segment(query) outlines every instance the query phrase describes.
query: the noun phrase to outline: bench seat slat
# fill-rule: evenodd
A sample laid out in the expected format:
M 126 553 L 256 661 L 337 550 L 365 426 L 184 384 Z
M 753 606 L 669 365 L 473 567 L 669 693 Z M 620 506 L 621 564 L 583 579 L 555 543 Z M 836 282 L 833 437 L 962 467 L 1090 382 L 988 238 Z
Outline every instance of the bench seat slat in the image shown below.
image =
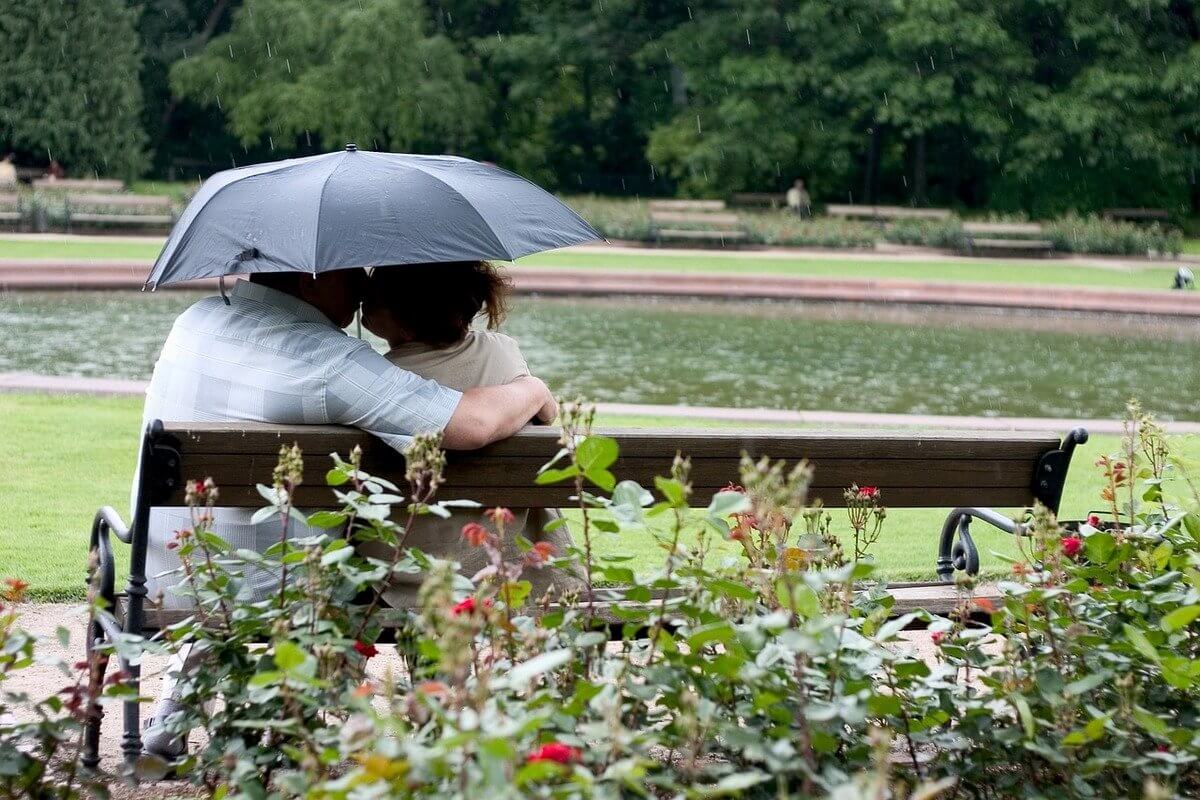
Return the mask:
M 957 433 L 873 430 L 865 433 L 857 431 L 819 432 L 678 430 L 597 430 L 619 440 L 622 455 L 658 457 L 679 450 L 692 457 L 739 457 L 742 451 L 789 460 L 800 458 L 842 458 L 997 459 L 1030 460 L 1060 445 L 1058 437 L 1047 433 L 989 432 Z M 258 423 L 167 423 L 164 431 L 180 439 L 187 453 L 276 454 L 281 444 L 298 443 L 305 453 L 348 453 L 356 443 L 374 457 L 374 449 L 390 455 L 390 449 L 364 432 L 338 426 L 277 426 Z M 531 456 L 547 459 L 557 451 L 558 430 L 546 427 L 529 426 L 518 435 L 477 451 L 477 455 Z M 452 452 L 451 459 L 466 457 Z
M 912 459 L 871 460 L 823 458 L 814 462 L 817 481 L 822 485 L 847 487 L 853 483 L 884 488 L 891 486 L 958 486 L 968 481 L 974 485 L 997 487 L 1029 487 L 1032 481 L 1031 462 L 1015 460 L 960 460 L 940 459 L 932 462 Z M 452 487 L 466 475 L 473 486 L 508 486 L 523 480 L 532 483 L 545 459 L 525 457 L 483 457 L 451 459 L 446 473 Z M 251 485 L 268 479 L 276 463 L 275 455 L 233 455 L 199 454 L 187 458 L 188 477 L 211 477 L 220 485 Z M 692 483 L 708 486 L 723 485 L 738 477 L 738 461 L 733 458 L 692 458 Z M 669 466 L 669 458 L 621 457 L 612 470 L 618 476 L 646 483 L 655 475 L 663 474 Z M 310 485 L 321 485 L 332 462 L 323 454 L 307 454 L 303 482 Z M 382 465 L 378 459 L 374 462 L 392 474 L 404 469 L 399 460 L 388 458 Z
M 1015 487 L 981 487 L 970 485 L 954 487 L 883 487 L 885 504 L 893 508 L 948 508 L 960 506 L 1023 507 L 1032 502 L 1032 490 Z M 554 508 L 572 507 L 576 504 L 568 498 L 573 492 L 573 486 L 515 486 L 501 487 L 457 486 L 448 484 L 439 491 L 439 498 L 472 500 L 487 506 Z M 258 508 L 266 505 L 254 486 L 220 486 L 220 506 Z M 333 493 L 327 486 L 300 486 L 294 494 L 297 507 L 314 508 L 329 508 L 337 505 Z M 819 498 L 830 508 L 843 507 L 843 486 L 814 486 L 810 492 L 810 500 Z M 713 494 L 724 488 L 724 483 L 720 486 L 693 486 L 692 505 L 707 505 Z M 184 501 L 183 491 L 178 491 L 164 505 L 183 506 Z

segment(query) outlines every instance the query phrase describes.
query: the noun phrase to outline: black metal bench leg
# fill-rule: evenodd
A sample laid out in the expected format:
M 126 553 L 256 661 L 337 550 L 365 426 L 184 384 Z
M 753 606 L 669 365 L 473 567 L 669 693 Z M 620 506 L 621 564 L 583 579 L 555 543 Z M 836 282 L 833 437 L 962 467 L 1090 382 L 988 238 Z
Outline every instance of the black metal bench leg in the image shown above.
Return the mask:
M 137 533 L 134 538 L 130 578 L 127 590 L 127 604 L 123 628 L 124 632 L 141 635 L 144 629 L 144 603 L 147 592 L 145 585 L 146 536 Z M 122 752 L 127 770 L 132 773 L 142 752 L 140 702 L 135 698 L 123 702 L 123 716 L 124 732 L 122 740 Z M 140 695 L 140 686 L 141 666 L 121 660 L 122 668 L 128 673 L 127 684 L 133 688 L 135 697 Z
M 89 674 L 89 698 L 96 698 L 90 700 L 85 725 L 83 749 L 81 761 L 85 769 L 94 770 L 100 765 L 100 740 L 104 711 L 98 699 L 102 689 L 109 659 L 107 654 L 97 651 L 96 646 L 104 643 L 104 631 L 98 624 L 89 620 L 86 631 L 87 659 Z

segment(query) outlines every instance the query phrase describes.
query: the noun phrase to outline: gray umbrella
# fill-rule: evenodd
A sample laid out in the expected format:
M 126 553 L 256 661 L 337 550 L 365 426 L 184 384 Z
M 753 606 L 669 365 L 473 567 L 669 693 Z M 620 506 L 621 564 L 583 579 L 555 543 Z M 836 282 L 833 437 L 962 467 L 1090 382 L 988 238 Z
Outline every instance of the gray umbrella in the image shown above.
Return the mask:
M 538 186 L 506 170 L 458 157 L 364 152 L 349 144 L 343 151 L 228 170 L 213 175 L 200 188 L 175 225 L 148 278 L 148 287 L 189 280 L 259 272 L 301 271 L 315 273 L 345 268 L 482 259 L 513 259 L 554 248 L 600 240 L 601 236 L 569 207 Z

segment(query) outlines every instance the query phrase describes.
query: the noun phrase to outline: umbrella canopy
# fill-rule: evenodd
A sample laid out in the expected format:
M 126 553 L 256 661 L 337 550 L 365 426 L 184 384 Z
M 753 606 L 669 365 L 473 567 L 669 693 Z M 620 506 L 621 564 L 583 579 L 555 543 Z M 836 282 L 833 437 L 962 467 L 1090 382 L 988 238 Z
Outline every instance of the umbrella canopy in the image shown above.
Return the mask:
M 458 157 L 364 152 L 349 144 L 344 151 L 232 169 L 215 174 L 203 184 L 176 223 L 146 282 L 150 288 L 175 282 L 234 274 L 293 271 L 316 273 L 345 268 L 484 259 L 512 260 L 536 252 L 603 239 L 594 229 L 565 204 L 536 185 L 506 170 Z

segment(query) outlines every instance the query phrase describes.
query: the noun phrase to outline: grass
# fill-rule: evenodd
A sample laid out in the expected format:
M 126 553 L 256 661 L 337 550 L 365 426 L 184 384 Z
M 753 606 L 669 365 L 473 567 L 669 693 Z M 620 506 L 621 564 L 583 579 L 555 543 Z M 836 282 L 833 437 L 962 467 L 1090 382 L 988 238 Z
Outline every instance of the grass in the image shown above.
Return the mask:
M 48 261 L 61 260 L 145 260 L 148 265 L 158 256 L 164 240 L 135 241 L 119 239 L 107 240 L 98 238 L 80 239 L 40 239 L 15 237 L 0 239 L 0 259 L 44 259 Z
M 0 395 L 0 497 L 0 576 L 16 576 L 30 582 L 35 600 L 66 600 L 82 597 L 87 534 L 95 509 L 108 503 L 126 514 L 140 418 L 141 399 L 17 393 Z M 873 552 L 885 575 L 893 579 L 931 578 L 937 537 L 945 510 L 897 509 L 890 512 L 884 536 Z M 1077 455 L 1061 510 L 1066 518 L 1078 518 L 1098 505 L 1099 479 L 1090 465 L 1097 455 L 1117 448 L 1115 436 L 1097 436 Z M 652 537 L 600 535 L 599 551 L 632 555 L 642 571 L 652 569 L 662 558 Z M 990 551 L 1011 555 L 1016 551 L 1012 538 L 980 527 L 976 536 L 986 572 L 997 573 L 1005 567 Z M 600 422 L 614 426 L 661 427 L 680 426 L 679 420 L 645 417 L 607 417 Z M 1182 444 L 1189 457 L 1200 457 L 1200 442 L 1193 437 Z
M 1189 238 L 1184 240 L 1182 248 L 1182 252 L 1185 254 L 1194 255 L 1200 255 L 1200 239 L 1194 238 Z
M 543 267 L 601 268 L 694 273 L 728 272 L 831 278 L 891 278 L 968 283 L 977 282 L 1024 285 L 1064 285 L 1111 288 L 1161 289 L 1170 287 L 1174 267 L 1115 269 L 1049 261 L 1037 264 L 1001 260 L 969 261 L 932 258 L 918 261 L 847 255 L 816 258 L 757 257 L 748 255 L 691 253 L 638 254 L 615 251 L 611 253 L 588 253 L 565 250 L 528 257 L 520 262 L 522 266 Z
M 967 283 L 978 282 L 1023 285 L 1062 285 L 1125 289 L 1168 289 L 1174 274 L 1174 267 L 1109 268 L 1050 261 L 1035 264 L 998 260 L 967 261 L 932 258 L 918 261 L 849 254 L 817 258 L 765 257 L 733 252 L 716 254 L 703 252 L 648 254 L 630 253 L 617 250 L 601 253 L 564 250 L 528 257 L 519 263 L 525 267 L 560 267 L 707 273 L 762 274 L 836 278 L 894 278 Z M 150 262 L 156 258 L 162 243 L 155 241 L 57 240 L 17 238 L 0 238 L 0 259 L 129 259 Z

